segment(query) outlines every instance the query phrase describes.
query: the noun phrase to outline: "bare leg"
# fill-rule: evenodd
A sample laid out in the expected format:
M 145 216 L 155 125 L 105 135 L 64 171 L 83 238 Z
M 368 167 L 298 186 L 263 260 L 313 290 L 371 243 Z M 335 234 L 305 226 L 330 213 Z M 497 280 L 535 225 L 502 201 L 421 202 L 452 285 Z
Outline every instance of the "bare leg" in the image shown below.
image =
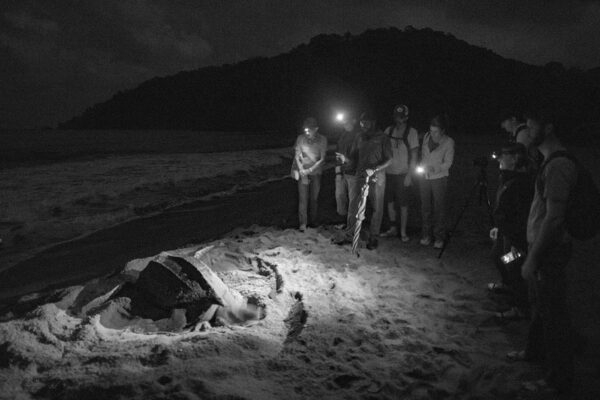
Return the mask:
M 402 206 L 401 209 L 401 236 L 403 237 L 407 236 L 406 230 L 408 218 L 408 207 L 406 206 Z

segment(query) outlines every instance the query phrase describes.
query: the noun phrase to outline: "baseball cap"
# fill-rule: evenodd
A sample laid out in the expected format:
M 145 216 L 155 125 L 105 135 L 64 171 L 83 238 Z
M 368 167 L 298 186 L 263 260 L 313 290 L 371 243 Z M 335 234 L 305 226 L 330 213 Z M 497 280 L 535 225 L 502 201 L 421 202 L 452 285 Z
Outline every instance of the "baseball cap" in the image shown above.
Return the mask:
M 401 104 L 394 106 L 394 116 L 397 117 L 407 118 L 409 115 L 409 110 L 407 106 L 402 104 Z

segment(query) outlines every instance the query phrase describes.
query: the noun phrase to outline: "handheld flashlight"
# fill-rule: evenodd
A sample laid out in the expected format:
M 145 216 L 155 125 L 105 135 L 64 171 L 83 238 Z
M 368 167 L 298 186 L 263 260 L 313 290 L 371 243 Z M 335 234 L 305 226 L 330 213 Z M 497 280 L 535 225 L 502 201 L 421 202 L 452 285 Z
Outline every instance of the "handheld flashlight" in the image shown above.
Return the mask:
M 425 173 L 425 168 L 422 166 L 420 165 L 416 167 L 415 172 L 420 175 L 421 175 Z
M 342 123 L 345 122 L 345 114 L 341 112 L 338 112 L 335 117 L 335 119 L 338 123 Z
M 498 154 L 496 152 L 492 152 L 491 157 L 491 158 L 495 160 L 498 159 Z

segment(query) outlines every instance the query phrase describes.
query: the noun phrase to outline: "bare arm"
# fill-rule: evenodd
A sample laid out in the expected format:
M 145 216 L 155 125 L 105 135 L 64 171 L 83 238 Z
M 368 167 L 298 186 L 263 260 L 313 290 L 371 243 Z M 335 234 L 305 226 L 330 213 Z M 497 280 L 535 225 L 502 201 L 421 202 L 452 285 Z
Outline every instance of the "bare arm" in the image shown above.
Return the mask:
M 417 163 L 418 155 L 418 147 L 416 147 L 410 150 L 410 166 L 409 164 L 410 171 L 414 171 L 416 167 Z
M 539 263 L 542 254 L 550 247 L 555 244 L 561 231 L 561 227 L 564 222 L 567 203 L 548 199 L 546 202 L 547 211 L 546 215 L 541 224 L 539 233 L 535 241 L 532 245 L 528 256 L 535 264 Z
M 375 168 L 375 172 L 383 170 L 387 168 L 392 163 L 393 159 L 393 155 L 391 146 L 391 142 L 389 138 L 390 137 L 385 136 L 385 137 L 382 144 L 382 160 L 383 162 Z

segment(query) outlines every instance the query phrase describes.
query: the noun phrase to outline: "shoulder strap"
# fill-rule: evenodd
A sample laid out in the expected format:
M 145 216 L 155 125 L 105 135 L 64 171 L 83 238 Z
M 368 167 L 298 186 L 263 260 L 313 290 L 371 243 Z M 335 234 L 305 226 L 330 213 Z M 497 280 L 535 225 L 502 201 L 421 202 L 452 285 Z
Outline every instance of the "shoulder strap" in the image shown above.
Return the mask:
M 408 152 L 410 153 L 410 149 L 408 140 L 408 136 L 410 132 L 411 126 L 407 124 L 403 132 L 402 140 Z M 392 136 L 394 131 L 395 127 L 394 125 L 388 127 L 385 131 L 388 136 L 392 139 L 396 140 L 401 139 Z

